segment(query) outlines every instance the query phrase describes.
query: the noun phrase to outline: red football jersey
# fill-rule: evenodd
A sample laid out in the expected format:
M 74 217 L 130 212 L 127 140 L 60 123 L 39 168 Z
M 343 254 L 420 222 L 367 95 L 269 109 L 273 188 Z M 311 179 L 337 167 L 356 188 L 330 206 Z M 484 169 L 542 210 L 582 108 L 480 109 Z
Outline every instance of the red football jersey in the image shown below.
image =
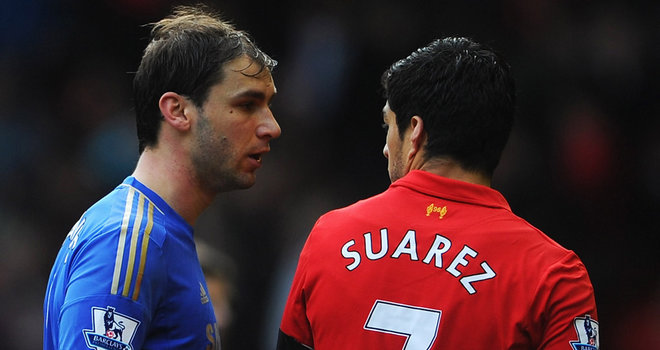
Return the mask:
M 598 348 L 598 323 L 593 289 L 585 267 L 573 252 L 562 247 L 540 231 L 512 213 L 508 204 L 500 193 L 491 188 L 441 177 L 424 171 L 412 171 L 381 194 L 326 214 L 317 221 L 302 250 L 281 325 L 278 349 L 311 348 L 318 350 L 358 349 L 400 350 L 443 349 L 548 349 L 585 350 Z

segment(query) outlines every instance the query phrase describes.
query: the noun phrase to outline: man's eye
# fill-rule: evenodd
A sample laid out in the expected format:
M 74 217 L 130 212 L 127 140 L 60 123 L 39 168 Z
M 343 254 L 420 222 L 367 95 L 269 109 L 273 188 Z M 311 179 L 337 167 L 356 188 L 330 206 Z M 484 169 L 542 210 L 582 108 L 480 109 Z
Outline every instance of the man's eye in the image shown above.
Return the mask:
M 254 109 L 256 105 L 254 102 L 247 102 L 239 104 L 239 107 L 249 110 Z

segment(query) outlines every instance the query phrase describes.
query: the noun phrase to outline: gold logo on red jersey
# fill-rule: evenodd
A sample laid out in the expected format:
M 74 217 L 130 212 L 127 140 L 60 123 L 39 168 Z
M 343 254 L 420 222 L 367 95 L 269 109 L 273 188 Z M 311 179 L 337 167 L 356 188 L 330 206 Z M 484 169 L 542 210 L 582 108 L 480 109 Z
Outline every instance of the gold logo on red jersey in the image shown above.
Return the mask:
M 439 207 L 441 206 L 437 206 L 433 203 L 431 203 L 426 209 L 426 216 L 430 216 L 433 213 L 439 213 L 439 219 L 443 219 L 447 212 L 447 207 L 445 206 Z

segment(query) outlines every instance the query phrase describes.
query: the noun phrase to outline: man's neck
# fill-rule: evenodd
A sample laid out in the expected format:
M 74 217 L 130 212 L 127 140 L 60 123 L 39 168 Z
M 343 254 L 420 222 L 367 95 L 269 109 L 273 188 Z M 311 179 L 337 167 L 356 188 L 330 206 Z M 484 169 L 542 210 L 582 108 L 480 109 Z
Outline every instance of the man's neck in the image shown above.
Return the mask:
M 450 159 L 444 158 L 438 158 L 425 161 L 418 169 L 448 178 L 466 182 L 490 187 L 491 183 L 491 178 L 478 172 L 467 171 L 456 162 Z
M 141 154 L 132 176 L 156 193 L 171 207 L 192 226 L 204 210 L 212 203 L 214 196 L 204 192 L 191 175 L 193 173 L 189 164 L 162 157 L 158 150 L 147 149 Z

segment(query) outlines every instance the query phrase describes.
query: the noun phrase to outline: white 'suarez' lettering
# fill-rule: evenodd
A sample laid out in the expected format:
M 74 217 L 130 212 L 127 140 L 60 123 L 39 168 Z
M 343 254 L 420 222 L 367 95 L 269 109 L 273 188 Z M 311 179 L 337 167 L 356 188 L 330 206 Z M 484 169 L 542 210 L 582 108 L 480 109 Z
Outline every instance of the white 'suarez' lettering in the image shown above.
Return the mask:
M 435 266 L 439 268 L 443 268 L 442 258 L 442 254 L 446 253 L 451 247 L 451 241 L 445 237 L 444 237 L 436 233 L 436 237 L 432 245 L 423 261 L 424 263 L 429 264 L 432 258 L 435 257 Z
M 476 292 L 475 288 L 471 284 L 471 283 L 485 280 L 495 278 L 496 274 L 488 264 L 488 263 L 484 261 L 480 265 L 485 272 L 480 274 L 472 275 L 463 277 L 459 280 L 460 282 L 468 292 L 470 294 L 475 294 Z
M 474 258 L 477 256 L 477 252 L 470 248 L 469 246 L 465 245 L 461 251 L 459 252 L 450 265 L 446 270 L 455 277 L 461 276 L 461 272 L 456 269 L 459 264 L 463 266 L 467 266 L 468 262 L 465 258 L 466 254 Z
M 355 244 L 355 240 L 352 240 L 348 242 L 342 247 L 342 256 L 345 258 L 350 259 L 354 259 L 354 261 L 350 264 L 345 267 L 350 271 L 354 270 L 360 263 L 361 259 L 360 254 L 356 251 L 349 251 L 348 249 Z
M 401 254 L 408 254 L 413 262 L 418 260 L 417 251 L 416 238 L 414 230 L 408 230 L 406 234 L 397 247 L 395 251 L 392 255 L 392 258 L 399 258 Z
M 410 261 L 419 261 L 416 231 L 410 228 L 399 242 L 389 242 L 389 233 L 387 228 L 380 228 L 380 248 L 378 252 L 374 252 L 374 244 L 371 231 L 363 234 L 364 242 L 362 249 L 356 245 L 356 241 L 352 238 L 342 246 L 341 253 L 345 259 L 349 259 L 350 263 L 345 266 L 347 270 L 352 271 L 358 268 L 362 262 L 362 254 L 366 255 L 369 261 L 376 261 L 387 257 L 390 246 L 397 246 L 389 257 L 393 259 L 406 259 L 401 255 L 407 255 Z M 474 295 L 477 291 L 473 284 L 479 282 L 495 278 L 496 273 L 485 260 L 480 263 L 482 272 L 464 276 L 458 266 L 467 267 L 473 259 L 477 258 L 478 252 L 466 244 L 461 249 L 451 260 L 445 271 L 457 279 L 469 294 Z M 443 269 L 443 255 L 447 254 L 452 246 L 451 240 L 444 236 L 436 234 L 433 242 L 428 249 L 422 262 L 428 265 L 434 260 L 434 267 Z
M 376 260 L 384 257 L 388 250 L 387 229 L 384 228 L 380 230 L 380 242 L 381 250 L 377 253 L 373 253 L 373 248 L 371 236 L 371 232 L 364 233 L 365 243 L 365 252 L 368 259 L 372 260 Z

